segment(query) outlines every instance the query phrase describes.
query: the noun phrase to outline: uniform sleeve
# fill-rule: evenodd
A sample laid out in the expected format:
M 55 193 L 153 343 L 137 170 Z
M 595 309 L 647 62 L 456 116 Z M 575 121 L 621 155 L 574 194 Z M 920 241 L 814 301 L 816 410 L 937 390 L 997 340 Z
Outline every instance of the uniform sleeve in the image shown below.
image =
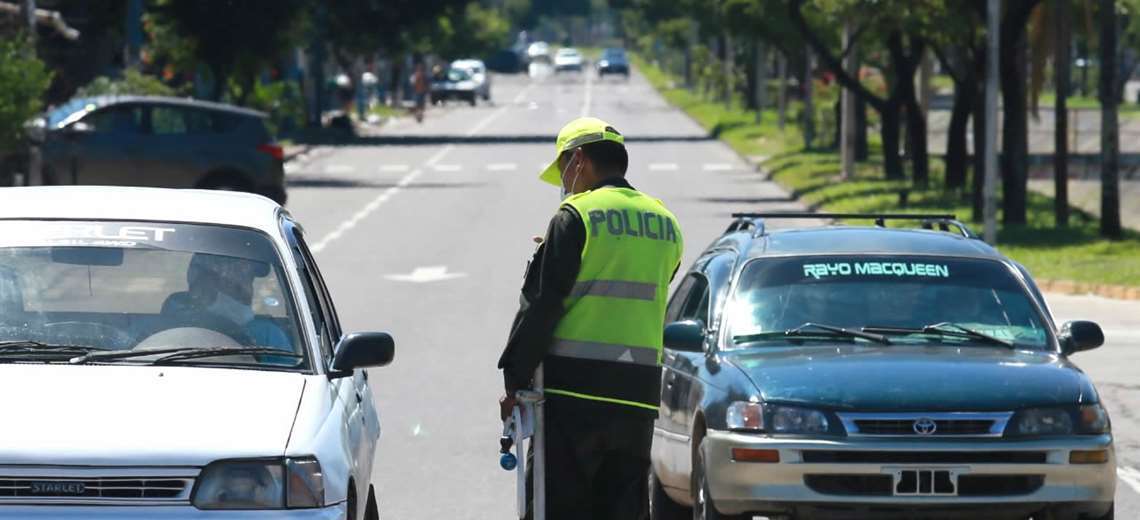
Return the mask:
M 534 372 L 546 353 L 552 339 L 554 330 L 562 316 L 564 299 L 569 295 L 576 280 L 581 262 L 581 255 L 585 241 L 585 230 L 581 218 L 574 209 L 564 205 L 552 219 L 543 242 L 536 250 L 527 270 L 520 298 L 520 306 L 513 323 L 507 344 L 497 366 L 504 371 L 504 383 L 508 395 L 529 386 Z

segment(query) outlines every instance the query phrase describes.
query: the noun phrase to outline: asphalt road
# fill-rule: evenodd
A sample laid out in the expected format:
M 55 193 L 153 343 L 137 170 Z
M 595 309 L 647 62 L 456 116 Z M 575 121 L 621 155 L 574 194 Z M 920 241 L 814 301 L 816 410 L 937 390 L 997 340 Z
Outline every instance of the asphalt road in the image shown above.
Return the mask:
M 500 431 L 496 402 L 503 388 L 495 364 L 513 318 L 525 263 L 558 203 L 558 189 L 540 183 L 535 176 L 554 156 L 554 135 L 564 122 L 587 113 L 608 120 L 626 135 L 631 157 L 630 180 L 636 187 L 664 200 L 682 222 L 687 243 L 685 265 L 728 224 L 731 211 L 798 208 L 777 186 L 763 181 L 735 154 L 665 102 L 640 78 L 599 81 L 585 74 L 538 79 L 496 76 L 492 104 L 432 108 L 423 124 L 401 119 L 358 145 L 316 149 L 289 166 L 290 210 L 304 225 L 347 330 L 389 330 L 397 339 L 398 355 L 393 366 L 371 371 L 384 431 L 374 481 L 380 493 L 382 515 L 388 519 L 511 519 L 514 505 L 514 476 L 497 468 L 497 441 Z M 1082 357 L 1105 378 L 1121 438 L 1140 439 L 1140 419 L 1131 415 L 1140 385 L 1121 362 L 1138 357 L 1139 336 Z M 1121 518 L 1140 518 L 1140 496 L 1121 485 Z M 1140 468 L 1140 443 L 1121 443 L 1122 459 Z M 1079 300 L 1070 304 L 1075 313 L 1089 308 Z M 1117 312 L 1117 322 L 1128 321 L 1128 312 Z

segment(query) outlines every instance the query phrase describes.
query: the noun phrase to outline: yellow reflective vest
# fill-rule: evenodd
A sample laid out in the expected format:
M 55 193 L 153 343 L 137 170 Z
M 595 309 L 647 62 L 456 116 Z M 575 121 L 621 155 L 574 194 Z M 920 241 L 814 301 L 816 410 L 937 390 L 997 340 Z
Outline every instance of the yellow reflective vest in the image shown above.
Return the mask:
M 570 197 L 563 203 L 577 211 L 586 230 L 579 272 L 571 294 L 564 300 L 564 313 L 554 332 L 554 338 L 545 362 L 545 392 L 552 395 L 608 403 L 655 413 L 660 399 L 660 369 L 664 320 L 669 283 L 681 260 L 683 245 L 681 230 L 674 215 L 658 200 L 630 188 L 604 187 Z

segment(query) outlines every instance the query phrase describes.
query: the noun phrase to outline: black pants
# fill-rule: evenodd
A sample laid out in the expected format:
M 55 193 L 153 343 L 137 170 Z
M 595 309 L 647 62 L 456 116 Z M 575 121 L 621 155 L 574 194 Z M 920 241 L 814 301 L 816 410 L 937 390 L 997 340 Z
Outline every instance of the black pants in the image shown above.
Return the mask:
M 581 414 L 562 409 L 554 402 L 548 401 L 544 412 L 546 440 L 546 520 L 644 520 L 647 516 L 649 458 L 654 420 L 633 414 Z M 528 483 L 532 482 L 530 473 L 534 453 L 528 453 Z M 527 518 L 533 518 L 531 503 Z

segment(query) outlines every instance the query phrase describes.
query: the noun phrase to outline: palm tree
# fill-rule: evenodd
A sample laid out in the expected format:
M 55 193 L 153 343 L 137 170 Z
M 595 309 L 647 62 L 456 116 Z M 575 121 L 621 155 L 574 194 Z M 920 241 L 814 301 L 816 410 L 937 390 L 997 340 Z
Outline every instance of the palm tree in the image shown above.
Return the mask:
M 1119 126 L 1117 110 L 1119 101 L 1117 81 L 1117 18 L 1114 0 L 1099 0 L 1100 44 L 1099 52 L 1101 61 L 1100 78 L 1101 130 L 1101 210 L 1100 233 L 1107 238 L 1116 239 L 1123 238 L 1120 209 L 1119 174 Z
M 1055 196 L 1054 200 L 1055 222 L 1057 227 L 1067 227 L 1069 218 L 1068 185 L 1068 163 L 1069 159 L 1067 98 L 1070 88 L 1071 61 L 1069 55 L 1069 51 L 1071 43 L 1070 36 L 1068 0 L 1053 0 L 1052 5 L 1054 61 L 1054 83 L 1056 93 L 1054 110 L 1055 118 L 1055 135 L 1054 172 Z

